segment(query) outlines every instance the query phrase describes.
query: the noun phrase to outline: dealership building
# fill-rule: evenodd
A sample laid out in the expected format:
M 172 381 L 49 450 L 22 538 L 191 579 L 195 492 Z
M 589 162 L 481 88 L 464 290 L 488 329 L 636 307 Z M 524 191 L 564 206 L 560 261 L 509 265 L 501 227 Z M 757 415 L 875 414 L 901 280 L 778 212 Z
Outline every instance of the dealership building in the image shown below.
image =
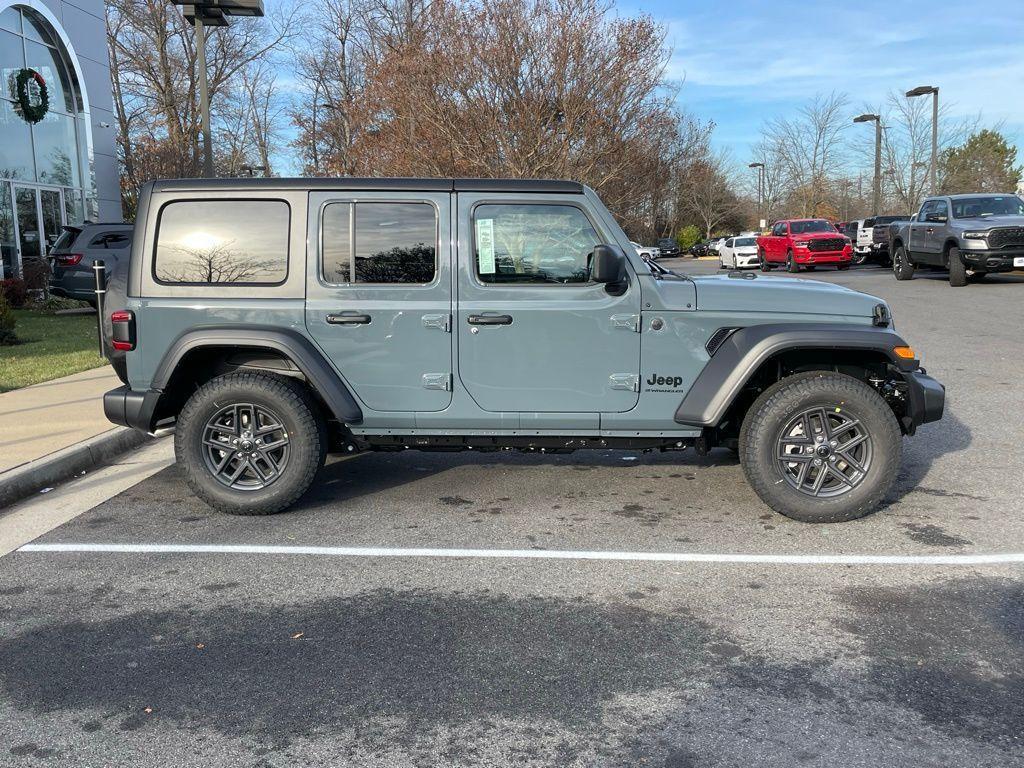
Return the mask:
M 64 225 L 90 221 L 118 221 L 122 220 L 115 143 L 116 126 L 113 109 L 103 0 L 0 0 L 0 244 L 4 277 L 20 274 L 22 263 L 45 252 L 59 236 Z

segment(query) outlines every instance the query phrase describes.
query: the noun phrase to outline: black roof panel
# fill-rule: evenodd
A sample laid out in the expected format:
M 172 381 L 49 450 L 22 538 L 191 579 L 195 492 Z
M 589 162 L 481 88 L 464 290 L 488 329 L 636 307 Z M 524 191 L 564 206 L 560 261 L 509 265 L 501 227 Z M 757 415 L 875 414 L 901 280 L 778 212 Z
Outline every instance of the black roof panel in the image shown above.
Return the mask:
M 584 188 L 581 183 L 562 180 L 435 178 L 367 178 L 349 177 L 327 178 L 245 178 L 185 179 L 160 180 L 153 182 L 153 192 L 246 189 L 332 191 L 422 191 L 445 192 L 459 191 L 488 192 L 528 192 L 582 194 Z

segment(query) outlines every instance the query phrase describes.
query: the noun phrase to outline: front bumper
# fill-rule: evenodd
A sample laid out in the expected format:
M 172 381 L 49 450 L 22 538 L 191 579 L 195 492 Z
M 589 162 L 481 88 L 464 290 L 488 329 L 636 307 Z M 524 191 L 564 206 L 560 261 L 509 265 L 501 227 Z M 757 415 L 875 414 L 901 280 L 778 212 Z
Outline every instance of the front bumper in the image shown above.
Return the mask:
M 852 258 L 852 250 L 845 250 L 840 252 L 799 250 L 794 250 L 794 260 L 800 264 L 836 264 L 849 263 Z
M 903 427 L 908 434 L 913 434 L 919 425 L 941 420 L 944 409 L 945 387 L 939 382 L 922 370 L 902 373 L 907 386 L 907 403 L 904 416 L 902 417 Z
M 106 418 L 113 423 L 141 430 L 147 432 L 151 432 L 153 427 L 153 418 L 161 393 L 149 390 L 145 391 L 136 391 L 126 385 L 104 393 L 103 405 Z
M 735 264 L 737 268 L 758 267 L 760 263 L 758 255 L 755 253 L 751 254 L 737 254 L 735 257 Z
M 961 249 L 960 253 L 962 261 L 968 269 L 991 272 L 1011 271 L 1015 269 L 1024 269 L 1024 266 L 1014 266 L 1014 260 L 1024 258 L 1024 249 L 997 250 L 971 249 Z

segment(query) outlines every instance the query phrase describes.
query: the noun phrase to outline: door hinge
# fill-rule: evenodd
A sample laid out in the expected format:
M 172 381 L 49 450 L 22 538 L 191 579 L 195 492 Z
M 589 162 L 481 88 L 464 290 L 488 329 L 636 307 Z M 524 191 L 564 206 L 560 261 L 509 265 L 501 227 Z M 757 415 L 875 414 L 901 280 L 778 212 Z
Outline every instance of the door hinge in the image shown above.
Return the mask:
M 636 332 L 640 332 L 641 315 L 637 314 L 618 314 L 611 316 L 611 322 L 612 328 L 619 328 L 628 329 Z
M 452 387 L 452 373 L 426 373 L 422 375 L 422 385 L 424 389 L 434 390 L 451 391 Z
M 451 332 L 451 314 L 427 314 L 422 316 L 422 323 L 425 328 L 436 328 L 442 330 L 447 333 Z
M 620 373 L 616 374 L 611 374 L 609 378 L 611 382 L 610 389 L 639 392 L 639 375 L 630 373 Z

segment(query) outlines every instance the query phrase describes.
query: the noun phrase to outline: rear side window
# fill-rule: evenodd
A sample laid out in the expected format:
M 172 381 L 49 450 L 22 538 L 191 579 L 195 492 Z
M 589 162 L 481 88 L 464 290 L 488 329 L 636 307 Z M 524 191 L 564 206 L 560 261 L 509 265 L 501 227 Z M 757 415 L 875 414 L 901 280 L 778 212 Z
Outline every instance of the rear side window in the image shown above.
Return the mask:
M 153 271 L 157 282 L 173 284 L 201 284 L 277 285 L 284 282 L 287 276 L 290 211 L 286 202 L 277 200 L 193 200 L 168 203 L 161 211 L 158 222 Z
M 474 211 L 476 273 L 480 281 L 487 284 L 588 283 L 590 279 L 589 257 L 601 240 L 584 212 L 575 206 L 552 204 L 483 204 Z
M 89 248 L 124 249 L 130 245 L 131 239 L 128 234 L 120 232 L 110 232 L 97 235 L 89 243 Z
M 357 203 L 330 203 L 323 208 L 321 241 L 322 271 L 325 282 L 333 284 L 367 283 L 372 284 L 426 284 L 433 281 L 436 271 L 438 225 L 436 208 L 428 202 L 361 202 Z

